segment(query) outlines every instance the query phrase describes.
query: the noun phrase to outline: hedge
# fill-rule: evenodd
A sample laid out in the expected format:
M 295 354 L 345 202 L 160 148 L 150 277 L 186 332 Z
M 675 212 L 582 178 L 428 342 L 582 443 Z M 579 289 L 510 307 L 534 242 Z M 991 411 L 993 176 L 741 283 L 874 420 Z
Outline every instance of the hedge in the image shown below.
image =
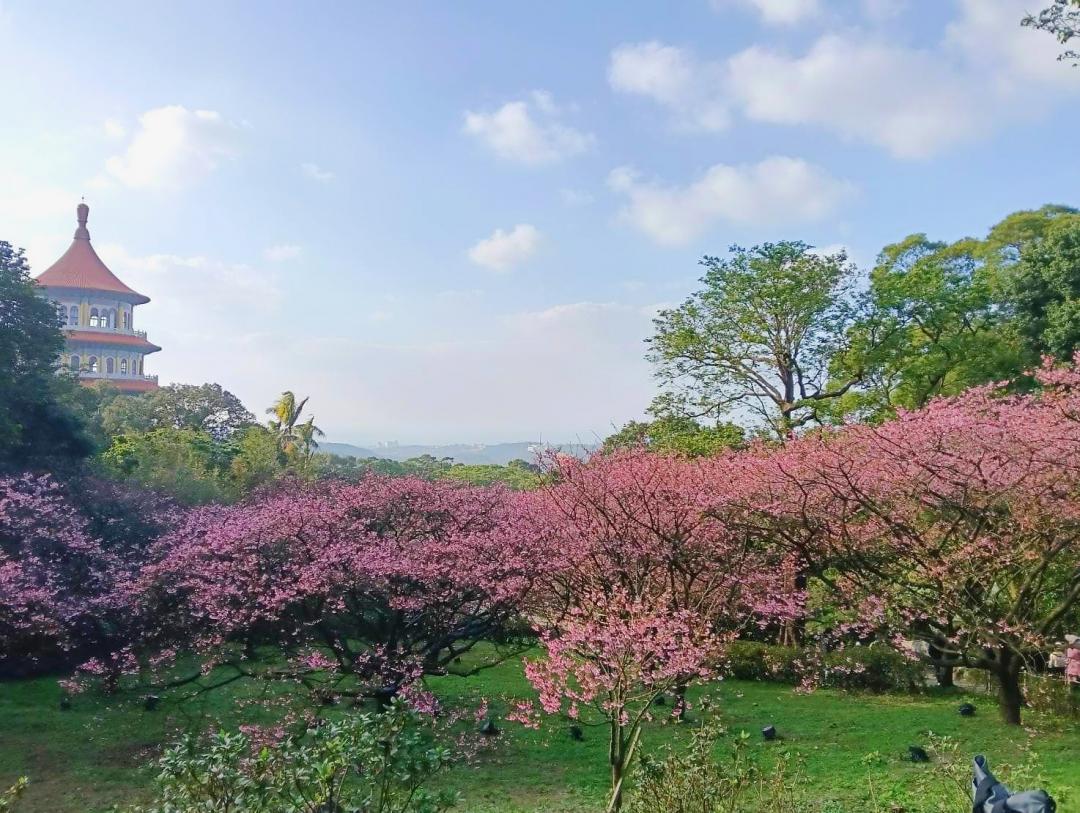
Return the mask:
M 788 647 L 749 641 L 735 641 L 728 651 L 728 675 L 743 680 L 766 680 L 796 685 L 808 683 L 827 687 L 876 691 L 911 690 L 925 686 L 927 669 L 924 665 L 882 645 L 850 647 L 842 650 L 823 652 L 819 650 Z

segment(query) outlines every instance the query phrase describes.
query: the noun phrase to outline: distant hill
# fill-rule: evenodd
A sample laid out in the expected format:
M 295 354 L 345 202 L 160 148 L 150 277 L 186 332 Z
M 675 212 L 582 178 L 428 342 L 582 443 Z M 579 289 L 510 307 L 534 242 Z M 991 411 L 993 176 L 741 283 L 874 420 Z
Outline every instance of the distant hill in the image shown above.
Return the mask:
M 377 458 L 401 461 L 426 455 L 438 458 L 452 458 L 456 463 L 469 464 L 493 464 L 504 465 L 515 458 L 532 462 L 540 448 L 557 448 L 568 453 L 582 456 L 592 451 L 596 447 L 577 444 L 542 444 L 534 442 L 523 442 L 490 444 L 404 445 L 381 447 L 375 449 L 360 447 L 345 443 L 324 442 L 319 444 L 319 451 L 343 457 Z

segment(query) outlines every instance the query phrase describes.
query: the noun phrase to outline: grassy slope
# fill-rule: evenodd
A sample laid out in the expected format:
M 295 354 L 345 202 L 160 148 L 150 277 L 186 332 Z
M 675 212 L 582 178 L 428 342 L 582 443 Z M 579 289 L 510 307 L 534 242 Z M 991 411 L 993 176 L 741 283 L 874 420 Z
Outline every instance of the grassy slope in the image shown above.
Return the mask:
M 765 724 L 776 723 L 784 742 L 767 744 L 754 737 L 752 747 L 766 759 L 780 747 L 802 753 L 815 797 L 837 799 L 831 810 L 856 809 L 849 804 L 865 791 L 867 770 L 862 759 L 868 752 L 880 752 L 882 759 L 874 771 L 879 788 L 902 782 L 913 772 L 926 769 L 901 760 L 907 745 L 925 742 L 928 731 L 955 737 L 965 753 L 987 752 L 995 764 L 1017 759 L 1033 742 L 1049 788 L 1074 787 L 1061 811 L 1080 810 L 1080 729 L 1028 714 L 1028 730 L 1010 730 L 1000 724 L 989 698 L 974 698 L 980 712 L 973 718 L 961 718 L 955 711 L 964 695 L 890 696 L 854 695 L 828 691 L 799 696 L 783 685 L 731 681 L 717 689 L 728 728 L 756 731 Z M 151 765 L 158 745 L 177 726 L 203 725 L 215 716 L 228 720 L 235 695 L 222 693 L 181 707 L 167 702 L 155 713 L 143 712 L 136 698 L 107 703 L 80 697 L 71 711 L 59 711 L 55 679 L 0 684 L 0 784 L 26 772 L 33 782 L 19 811 L 101 811 L 114 802 L 133 800 L 144 794 L 152 778 Z M 458 768 L 446 780 L 467 798 L 460 810 L 476 812 L 544 811 L 548 813 L 596 810 L 606 788 L 604 735 L 600 729 L 587 729 L 584 742 L 573 742 L 557 722 L 536 733 L 506 723 L 498 746 L 472 766 Z M 529 693 L 516 661 L 471 678 L 441 678 L 431 685 L 448 702 L 472 707 L 483 696 L 493 699 Z M 677 731 L 670 726 L 647 732 L 646 748 L 666 741 Z

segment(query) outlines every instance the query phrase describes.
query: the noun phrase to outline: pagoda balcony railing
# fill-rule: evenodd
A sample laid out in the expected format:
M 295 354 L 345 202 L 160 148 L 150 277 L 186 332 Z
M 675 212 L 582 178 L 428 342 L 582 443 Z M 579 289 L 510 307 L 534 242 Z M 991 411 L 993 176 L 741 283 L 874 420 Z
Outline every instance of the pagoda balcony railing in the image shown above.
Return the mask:
M 92 372 L 86 369 L 81 369 L 78 374 L 81 379 L 110 380 L 135 380 L 150 381 L 156 383 L 158 382 L 158 376 L 153 374 L 105 373 L 100 371 L 96 372 Z M 66 368 L 60 367 L 61 372 Z
M 105 333 L 132 335 L 143 339 L 147 339 L 147 332 L 143 330 L 137 330 L 129 328 L 115 327 L 104 327 L 85 325 L 69 325 L 64 326 L 69 330 L 75 330 L 88 332 Z

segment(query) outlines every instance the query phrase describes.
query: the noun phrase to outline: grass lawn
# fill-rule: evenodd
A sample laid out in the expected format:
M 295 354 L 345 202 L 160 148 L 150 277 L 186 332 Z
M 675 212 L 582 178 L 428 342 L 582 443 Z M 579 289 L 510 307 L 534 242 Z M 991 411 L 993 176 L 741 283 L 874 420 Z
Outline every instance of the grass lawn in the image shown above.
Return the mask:
M 824 690 L 806 696 L 778 684 L 728 681 L 715 688 L 725 724 L 733 733 L 743 728 L 754 733 L 752 749 L 765 763 L 784 749 L 798 754 L 805 764 L 808 797 L 817 801 L 807 809 L 829 813 L 865 813 L 867 807 L 857 802 L 866 792 L 868 771 L 881 799 L 925 767 L 904 760 L 908 744 L 926 744 L 928 731 L 955 738 L 963 754 L 987 753 L 993 765 L 1022 760 L 1028 750 L 1035 750 L 1045 786 L 1060 797 L 1060 812 L 1080 811 L 1080 726 L 1028 713 L 1025 729 L 1011 730 L 999 722 L 992 699 L 958 692 L 915 696 L 854 694 Z M 215 719 L 231 720 L 238 689 L 182 704 L 167 699 L 156 712 L 144 712 L 138 698 L 77 698 L 72 709 L 61 712 L 55 678 L 0 684 L 0 788 L 25 773 L 32 783 L 17 811 L 44 813 L 105 810 L 113 803 L 144 799 L 152 781 L 154 760 L 159 747 L 177 728 L 203 726 Z M 503 722 L 497 744 L 473 766 L 461 766 L 443 780 L 465 797 L 459 810 L 474 813 L 514 812 L 577 813 L 601 809 L 606 789 L 606 742 L 602 729 L 586 729 L 584 742 L 572 741 L 564 724 L 552 721 L 536 732 Z M 499 709 L 499 698 L 529 695 L 519 662 L 509 662 L 472 678 L 436 678 L 429 683 L 445 702 L 472 708 L 485 696 Z M 681 726 L 658 726 L 646 732 L 644 746 L 649 749 L 680 735 Z M 783 739 L 765 744 L 756 732 L 773 722 Z M 960 717 L 955 708 L 967 698 L 979 707 L 975 718 Z

